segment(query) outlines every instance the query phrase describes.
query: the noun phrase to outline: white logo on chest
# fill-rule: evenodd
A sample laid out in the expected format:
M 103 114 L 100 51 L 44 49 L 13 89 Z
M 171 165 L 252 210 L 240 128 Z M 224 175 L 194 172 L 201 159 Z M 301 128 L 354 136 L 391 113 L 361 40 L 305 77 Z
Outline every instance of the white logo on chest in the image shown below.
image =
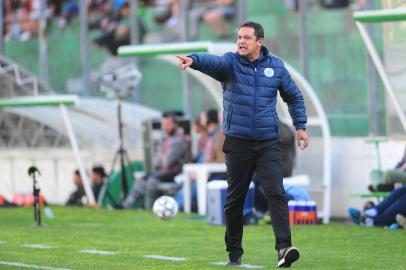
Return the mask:
M 273 77 L 274 75 L 274 69 L 270 68 L 265 68 L 264 71 L 265 76 L 268 77 Z

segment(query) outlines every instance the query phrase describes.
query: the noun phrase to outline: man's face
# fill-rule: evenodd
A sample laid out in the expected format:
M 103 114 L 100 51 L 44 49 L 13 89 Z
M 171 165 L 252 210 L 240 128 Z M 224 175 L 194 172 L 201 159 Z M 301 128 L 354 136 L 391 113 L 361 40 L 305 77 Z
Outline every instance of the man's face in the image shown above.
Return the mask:
M 92 172 L 91 175 L 91 180 L 93 184 L 101 184 L 103 182 L 103 178 L 100 174 Z
M 166 117 L 161 120 L 161 127 L 162 131 L 163 131 L 168 135 L 172 133 L 172 132 L 176 127 L 176 126 L 172 118 L 170 117 Z
M 253 28 L 249 27 L 243 27 L 239 29 L 237 39 L 237 48 L 239 55 L 240 55 L 247 58 L 251 60 L 250 58 L 259 54 L 260 50 L 261 47 L 263 43 L 263 39 L 261 38 L 257 40 L 255 35 L 255 31 Z
M 74 174 L 73 179 L 74 182 L 77 187 L 81 187 L 82 186 L 82 182 L 81 177 L 80 175 Z

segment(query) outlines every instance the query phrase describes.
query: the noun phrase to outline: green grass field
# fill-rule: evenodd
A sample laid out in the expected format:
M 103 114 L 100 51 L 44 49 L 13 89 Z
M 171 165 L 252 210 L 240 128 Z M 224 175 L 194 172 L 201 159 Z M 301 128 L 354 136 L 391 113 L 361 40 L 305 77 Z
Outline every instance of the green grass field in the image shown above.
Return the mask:
M 209 226 L 206 220 L 193 215 L 181 214 L 169 221 L 162 221 L 147 211 L 114 211 L 103 209 L 53 207 L 54 217 L 42 219 L 47 226 L 39 227 L 33 226 L 32 208 L 12 208 L 0 209 L 0 269 L 147 269 L 223 269 L 227 267 L 209 264 L 226 260 L 223 239 L 224 227 Z M 292 268 L 297 269 L 406 269 L 406 231 L 402 230 L 397 231 L 340 224 L 292 226 L 294 244 L 300 249 L 302 257 Z M 243 263 L 263 266 L 267 269 L 276 268 L 276 254 L 273 248 L 274 240 L 271 225 L 261 224 L 256 226 L 245 227 Z M 143 255 L 157 255 L 187 258 L 183 261 L 168 261 L 144 258 Z M 114 255 L 104 255 L 83 253 L 79 250 L 88 250 L 111 251 Z M 33 244 L 50 246 L 44 249 L 23 246 Z M 11 263 L 18 263 L 14 267 Z

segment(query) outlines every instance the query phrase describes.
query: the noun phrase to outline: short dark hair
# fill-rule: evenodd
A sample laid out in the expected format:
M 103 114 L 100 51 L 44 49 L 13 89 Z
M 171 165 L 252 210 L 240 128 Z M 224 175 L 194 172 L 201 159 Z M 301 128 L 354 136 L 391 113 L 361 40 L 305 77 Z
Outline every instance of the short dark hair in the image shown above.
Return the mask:
M 207 120 L 207 124 L 208 124 L 212 123 L 217 124 L 219 123 L 218 112 L 216 109 L 210 109 L 206 112 Z
M 184 115 L 185 114 L 181 111 L 166 111 L 162 113 L 162 118 L 171 118 L 175 125 L 178 125 L 179 123 L 179 119 L 183 117 Z
M 254 32 L 257 40 L 261 38 L 264 38 L 264 30 L 261 24 L 250 21 L 248 21 L 240 25 L 239 29 L 243 28 L 244 27 L 249 27 L 254 29 Z
M 104 167 L 100 165 L 96 165 L 92 168 L 92 172 L 95 174 L 97 174 L 101 176 L 101 177 L 105 177 L 107 176 L 105 172 Z

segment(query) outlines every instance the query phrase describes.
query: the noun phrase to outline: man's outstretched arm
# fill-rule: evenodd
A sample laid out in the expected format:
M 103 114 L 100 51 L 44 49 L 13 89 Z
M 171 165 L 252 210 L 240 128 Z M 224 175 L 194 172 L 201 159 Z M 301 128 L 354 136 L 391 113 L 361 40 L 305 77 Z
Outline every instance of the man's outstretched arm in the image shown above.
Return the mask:
M 228 55 L 226 54 L 222 56 L 213 55 L 205 53 L 199 54 L 192 54 L 191 56 L 177 55 L 176 56 L 179 60 L 178 64 L 179 68 L 184 69 L 189 67 L 193 69 L 197 70 L 221 82 L 225 80 L 229 74 L 229 70 L 230 64 L 229 65 Z

